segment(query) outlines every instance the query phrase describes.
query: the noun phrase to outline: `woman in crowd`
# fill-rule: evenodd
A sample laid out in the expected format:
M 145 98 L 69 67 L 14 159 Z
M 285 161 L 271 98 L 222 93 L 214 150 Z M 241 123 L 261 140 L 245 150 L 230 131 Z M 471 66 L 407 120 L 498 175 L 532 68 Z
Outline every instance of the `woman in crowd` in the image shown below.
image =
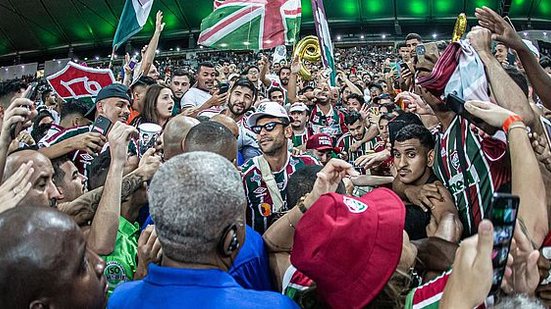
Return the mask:
M 168 86 L 157 84 L 155 84 L 148 87 L 144 99 L 144 105 L 142 114 L 133 121 L 132 125 L 136 127 L 143 123 L 154 123 L 164 128 L 164 127 L 172 115 L 172 111 L 174 106 L 174 102 L 172 90 Z

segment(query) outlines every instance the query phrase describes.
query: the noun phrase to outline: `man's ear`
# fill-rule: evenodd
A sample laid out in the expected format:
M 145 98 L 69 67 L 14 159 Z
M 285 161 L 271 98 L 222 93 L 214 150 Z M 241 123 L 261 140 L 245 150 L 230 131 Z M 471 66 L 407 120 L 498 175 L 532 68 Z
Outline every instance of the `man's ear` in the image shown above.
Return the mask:
M 96 108 L 98 113 L 102 113 L 103 111 L 103 103 L 104 102 L 100 101 L 96 103 Z
M 431 168 L 433 167 L 434 163 L 434 149 L 432 149 L 428 151 L 427 156 L 427 166 Z

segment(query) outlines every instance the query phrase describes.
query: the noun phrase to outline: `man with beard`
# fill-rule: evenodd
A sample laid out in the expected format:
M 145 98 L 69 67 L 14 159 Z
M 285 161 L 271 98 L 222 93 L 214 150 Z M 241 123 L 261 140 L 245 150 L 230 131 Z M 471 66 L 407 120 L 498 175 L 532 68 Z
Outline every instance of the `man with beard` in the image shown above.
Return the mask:
M 224 109 L 221 113 L 233 119 L 237 123 L 239 127 L 238 150 L 246 161 L 256 156 L 260 155 L 260 150 L 256 139 L 256 135 L 251 131 L 246 121 L 246 114 L 249 110 L 256 99 L 257 92 L 256 88 L 252 82 L 245 78 L 243 78 L 236 81 L 230 90 L 226 109 Z
M 293 143 L 293 146 L 302 150 L 305 150 L 305 146 L 309 136 L 307 128 L 306 128 L 308 120 L 308 107 L 303 103 L 294 103 L 290 108 L 289 112 L 291 117 L 291 126 L 293 130 L 293 135 L 292 139 Z
M 193 108 L 196 116 L 201 112 L 211 108 L 220 106 L 226 102 L 227 93 L 219 93 L 219 90 L 213 93 L 212 93 L 216 79 L 216 71 L 214 65 L 208 62 L 201 62 L 198 67 L 196 77 L 196 84 L 184 94 L 181 100 L 181 111 L 188 109 Z
M 185 94 L 190 88 L 192 80 L 191 75 L 187 72 L 181 69 L 176 69 L 173 73 L 170 83 L 170 87 L 174 95 L 174 99 L 175 103 L 174 106 L 173 115 L 179 114 L 182 99 Z
M 268 91 L 267 95 L 269 100 L 275 102 L 276 102 L 281 105 L 284 106 L 285 102 L 285 98 L 284 91 L 282 88 L 278 87 L 271 87 Z
M 348 129 L 348 132 L 341 136 L 341 138 L 337 141 L 337 145 L 340 149 L 344 159 L 353 165 L 357 158 L 366 154 L 375 152 L 377 147 L 382 147 L 377 142 L 376 138 L 369 140 L 363 141 L 367 131 L 363 120 L 360 114 L 355 111 L 353 111 L 344 117 L 344 122 Z M 361 174 L 366 174 L 366 170 L 362 168 L 360 171 Z
M 286 203 L 287 187 L 287 180 L 295 171 L 303 166 L 318 164 L 315 160 L 308 156 L 296 156 L 289 153 L 287 147 L 293 132 L 289 125 L 290 120 L 284 108 L 275 102 L 267 102 L 259 105 L 257 111 L 248 118 L 247 123 L 256 134 L 262 154 L 253 158 L 244 164 L 242 171 L 243 183 L 247 197 L 247 224 L 261 234 L 283 213 L 293 206 Z
M 52 165 L 54 170 L 54 175 L 53 180 L 60 194 L 58 201 L 60 203 L 73 201 L 80 196 L 86 191 L 86 179 L 83 174 L 79 173 L 75 165 L 71 162 L 67 156 L 63 156 L 52 161 Z
M 416 49 L 417 45 L 424 43 L 422 38 L 419 34 L 415 33 L 410 33 L 406 36 L 405 40 L 406 46 L 409 50 L 410 52 L 410 56 L 412 57 L 416 56 Z
M 87 167 L 94 158 L 93 155 L 97 154 L 101 151 L 106 140 L 105 137 L 108 133 L 101 134 L 94 132 L 90 132 L 92 128 L 89 125 L 65 129 L 42 143 L 43 148 L 41 150 L 46 156 L 52 159 L 60 157 L 67 154 L 71 160 L 77 167 L 79 172 L 87 177 Z M 85 117 L 97 119 L 100 115 L 110 120 L 113 125 L 118 122 L 126 123 L 130 113 L 129 107 L 131 100 L 128 87 L 121 84 L 112 84 L 103 88 L 98 94 L 96 98 L 96 104 L 86 113 Z M 79 143 L 74 143 L 80 134 L 87 134 L 89 139 L 80 140 Z
M 17 206 L 28 205 L 32 205 L 46 207 L 55 207 L 60 196 L 60 195 L 53 181 L 54 171 L 52 164 L 49 159 L 37 151 L 31 150 L 22 150 L 11 154 L 7 157 L 5 170 L 3 175 L 4 181 L 14 174 L 21 165 L 30 161 L 32 162 L 32 174 L 29 180 L 31 184 L 31 188 L 23 199 L 19 203 Z
M 335 140 L 339 138 L 344 133 L 348 131 L 344 123 L 344 114 L 333 107 L 329 99 L 331 92 L 329 85 L 325 83 L 320 87 L 322 88 L 315 89 L 314 93 L 316 104 L 313 109 L 310 116 L 310 133 L 313 134 L 324 133 L 329 135 Z

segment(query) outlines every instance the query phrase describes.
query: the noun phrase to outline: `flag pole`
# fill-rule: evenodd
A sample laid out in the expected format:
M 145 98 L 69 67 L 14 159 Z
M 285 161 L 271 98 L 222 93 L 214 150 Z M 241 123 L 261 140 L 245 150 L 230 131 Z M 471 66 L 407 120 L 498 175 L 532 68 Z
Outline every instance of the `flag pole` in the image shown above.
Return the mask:
M 112 52 L 110 57 L 109 66 L 108 65 L 109 69 L 112 69 L 113 61 L 115 53 L 115 47 L 113 47 Z

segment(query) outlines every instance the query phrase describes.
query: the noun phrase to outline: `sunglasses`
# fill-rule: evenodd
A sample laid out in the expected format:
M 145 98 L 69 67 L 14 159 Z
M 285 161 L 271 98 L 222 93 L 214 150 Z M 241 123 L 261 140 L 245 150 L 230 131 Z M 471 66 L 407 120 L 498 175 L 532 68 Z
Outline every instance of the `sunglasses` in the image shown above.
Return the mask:
M 260 134 L 262 130 L 263 129 L 264 129 L 268 132 L 270 132 L 274 130 L 277 125 L 282 125 L 284 126 L 286 124 L 279 122 L 269 122 L 263 125 L 256 125 L 251 127 L 252 131 L 257 134 Z

